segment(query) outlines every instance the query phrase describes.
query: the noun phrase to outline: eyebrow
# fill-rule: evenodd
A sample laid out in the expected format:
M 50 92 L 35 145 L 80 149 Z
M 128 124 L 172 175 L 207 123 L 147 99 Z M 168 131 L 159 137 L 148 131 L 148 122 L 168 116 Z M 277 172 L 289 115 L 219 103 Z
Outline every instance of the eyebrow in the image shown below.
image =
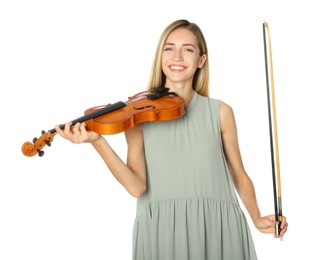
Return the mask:
M 187 43 L 182 45 L 184 46 L 187 47 L 185 46 L 190 46 L 196 49 L 196 48 L 193 44 Z M 165 47 L 166 45 L 170 45 L 174 46 L 176 44 L 172 43 L 165 43 Z

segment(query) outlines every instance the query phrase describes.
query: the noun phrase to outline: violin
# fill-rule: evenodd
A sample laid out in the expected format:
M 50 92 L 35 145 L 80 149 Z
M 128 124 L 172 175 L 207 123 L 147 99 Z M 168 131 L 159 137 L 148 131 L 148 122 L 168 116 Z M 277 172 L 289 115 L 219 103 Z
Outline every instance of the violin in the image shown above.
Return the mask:
M 129 99 L 125 102 L 119 101 L 115 103 L 93 107 L 86 110 L 85 111 L 83 116 L 71 121 L 73 126 L 77 123 L 85 122 L 87 126 L 86 129 L 101 134 L 111 135 L 123 132 L 130 128 L 132 128 L 137 124 L 153 121 L 157 122 L 176 119 L 182 117 L 185 113 L 185 105 L 184 100 L 173 92 L 169 92 L 169 89 L 164 87 L 156 87 L 152 92 L 144 91 L 127 98 Z M 22 146 L 22 153 L 26 156 L 30 157 L 38 154 L 40 157 L 44 155 L 44 151 L 42 151 L 45 145 L 50 147 L 54 137 L 57 133 L 55 128 L 46 132 L 42 130 L 42 135 L 38 138 L 33 138 L 33 143 L 29 142 L 25 142 Z M 59 128 L 64 129 L 65 124 L 61 124 Z

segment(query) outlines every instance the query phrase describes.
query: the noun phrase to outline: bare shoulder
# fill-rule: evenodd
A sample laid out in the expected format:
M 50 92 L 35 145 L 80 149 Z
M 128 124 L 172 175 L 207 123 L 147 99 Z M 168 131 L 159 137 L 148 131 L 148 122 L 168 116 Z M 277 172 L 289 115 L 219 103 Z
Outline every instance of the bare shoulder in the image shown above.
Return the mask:
M 220 113 L 222 114 L 226 114 L 233 113 L 232 108 L 232 107 L 223 101 L 220 100 L 219 103 L 220 101 Z
M 220 101 L 220 114 L 221 128 L 222 132 L 223 132 L 231 127 L 235 126 L 235 120 L 233 110 L 231 106 L 226 103 L 222 101 Z

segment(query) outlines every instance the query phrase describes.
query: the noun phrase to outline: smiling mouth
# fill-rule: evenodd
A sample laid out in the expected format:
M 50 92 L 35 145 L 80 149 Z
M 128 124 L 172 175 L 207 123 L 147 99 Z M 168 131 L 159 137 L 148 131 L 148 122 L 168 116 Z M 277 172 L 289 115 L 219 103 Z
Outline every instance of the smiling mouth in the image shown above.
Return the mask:
M 182 71 L 186 68 L 184 66 L 174 65 L 173 65 L 169 67 L 172 71 Z

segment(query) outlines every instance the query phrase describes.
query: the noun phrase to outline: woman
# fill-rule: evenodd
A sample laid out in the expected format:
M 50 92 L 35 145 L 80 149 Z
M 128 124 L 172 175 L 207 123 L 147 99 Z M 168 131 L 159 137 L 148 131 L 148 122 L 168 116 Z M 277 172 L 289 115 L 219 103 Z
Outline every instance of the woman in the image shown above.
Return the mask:
M 274 233 L 275 219 L 273 215 L 262 217 L 257 204 L 253 183 L 245 171 L 238 146 L 236 125 L 232 108 L 223 102 L 208 97 L 209 73 L 207 46 L 201 30 L 197 25 L 186 20 L 178 20 L 169 25 L 162 34 L 157 48 L 148 87 L 151 92 L 154 86 L 166 87 L 184 99 L 186 113 L 182 118 L 157 123 L 151 122 L 136 126 L 125 132 L 128 149 L 126 164 L 119 158 L 103 136 L 87 130 L 84 123 L 73 126 L 69 122 L 63 131 L 56 125 L 57 133 L 74 143 L 90 142 L 101 156 L 114 176 L 126 189 L 129 193 L 137 198 L 137 214 L 134 225 L 133 238 L 133 260 L 140 260 L 177 260 L 192 259 L 190 260 L 221 259 L 234 260 L 257 259 L 250 231 L 244 215 L 237 200 L 236 190 L 257 229 L 264 233 Z M 281 236 L 287 231 L 287 224 L 284 216 L 281 226 Z

